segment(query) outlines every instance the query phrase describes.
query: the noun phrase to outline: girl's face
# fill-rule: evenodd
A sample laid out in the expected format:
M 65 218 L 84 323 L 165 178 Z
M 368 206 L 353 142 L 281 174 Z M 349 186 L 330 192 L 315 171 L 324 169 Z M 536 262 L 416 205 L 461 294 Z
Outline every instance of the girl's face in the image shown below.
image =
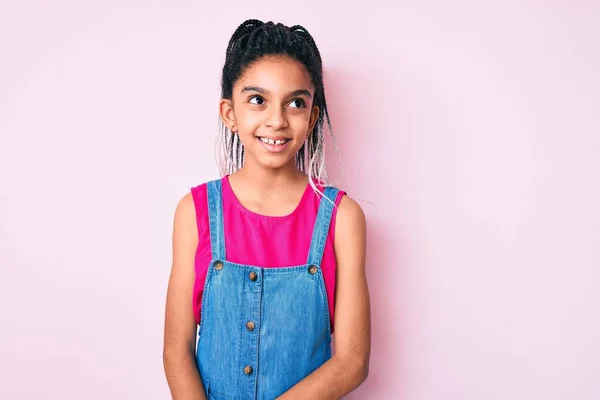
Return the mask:
M 280 56 L 269 56 L 258 60 L 251 65 L 233 86 L 232 100 L 222 99 L 220 105 L 221 118 L 231 131 L 238 135 L 245 149 L 245 163 L 255 163 L 263 167 L 277 169 L 284 167 L 295 166 L 295 155 L 313 129 L 318 117 L 319 109 L 313 105 L 314 89 L 310 76 L 302 64 L 288 57 Z

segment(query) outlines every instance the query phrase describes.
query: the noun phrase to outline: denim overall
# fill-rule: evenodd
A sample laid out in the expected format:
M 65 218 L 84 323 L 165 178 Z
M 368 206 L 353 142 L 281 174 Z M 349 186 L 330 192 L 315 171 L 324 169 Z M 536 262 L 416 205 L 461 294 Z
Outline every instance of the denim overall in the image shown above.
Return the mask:
M 208 400 L 273 400 L 327 361 L 331 356 L 331 336 L 329 310 L 323 275 L 320 267 L 327 238 L 334 204 L 339 189 L 331 187 L 324 188 L 325 197 L 321 198 L 306 264 L 298 266 L 271 268 L 233 263 L 226 260 L 221 179 L 207 183 L 212 259 L 208 269 L 203 291 L 196 361 Z M 273 237 L 272 246 L 278 246 L 277 238 Z

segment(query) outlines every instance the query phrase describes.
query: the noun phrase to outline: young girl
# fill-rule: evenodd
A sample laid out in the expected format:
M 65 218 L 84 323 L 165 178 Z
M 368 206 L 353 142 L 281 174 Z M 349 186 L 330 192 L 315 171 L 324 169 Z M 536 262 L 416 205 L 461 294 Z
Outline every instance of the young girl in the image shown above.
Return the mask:
M 164 368 L 173 399 L 338 399 L 360 385 L 367 378 L 370 350 L 370 312 L 365 270 L 365 217 L 360 207 L 343 192 L 329 185 L 324 166 L 324 118 L 329 119 L 325 98 L 320 54 L 312 37 L 303 27 L 248 20 L 239 26 L 229 41 L 223 70 L 220 109 L 221 178 L 192 188 L 176 207 L 173 234 L 173 262 L 166 303 L 164 350 Z M 331 350 L 331 334 L 335 331 L 335 355 Z

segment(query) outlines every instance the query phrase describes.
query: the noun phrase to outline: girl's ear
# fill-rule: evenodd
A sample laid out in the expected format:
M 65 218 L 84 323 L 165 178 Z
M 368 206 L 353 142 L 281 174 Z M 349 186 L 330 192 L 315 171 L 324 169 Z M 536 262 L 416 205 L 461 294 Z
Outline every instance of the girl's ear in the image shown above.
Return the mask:
M 319 114 L 319 110 L 320 111 L 318 106 L 314 106 L 311 111 L 311 113 L 309 121 L 309 127 L 307 134 L 307 138 L 311 135 L 318 119 Z
M 237 130 L 236 126 L 235 115 L 233 111 L 232 101 L 229 99 L 221 99 L 219 105 L 219 111 L 221 119 L 225 126 L 233 133 Z

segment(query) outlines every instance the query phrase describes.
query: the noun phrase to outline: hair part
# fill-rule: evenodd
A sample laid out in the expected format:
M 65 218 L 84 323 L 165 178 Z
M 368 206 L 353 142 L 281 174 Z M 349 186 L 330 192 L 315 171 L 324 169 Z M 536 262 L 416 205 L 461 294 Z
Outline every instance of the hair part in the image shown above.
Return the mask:
M 320 53 L 313 38 L 305 28 L 299 25 L 288 27 L 280 23 L 266 22 L 250 18 L 237 27 L 228 43 L 225 61 L 222 72 L 221 91 L 221 98 L 231 100 L 233 87 L 236 82 L 253 63 L 267 56 L 287 56 L 301 63 L 306 69 L 315 88 L 313 106 L 319 106 L 319 114 L 313 130 L 296 154 L 296 167 L 308 176 L 309 183 L 317 193 L 323 193 L 313 184 L 315 179 L 326 186 L 330 184 L 325 162 L 325 139 L 323 131 L 326 122 L 339 162 L 341 162 L 329 116 L 324 89 L 322 63 Z M 232 133 L 219 117 L 219 130 L 217 143 L 219 172 L 222 176 L 234 173 L 244 165 L 244 147 L 238 136 Z

